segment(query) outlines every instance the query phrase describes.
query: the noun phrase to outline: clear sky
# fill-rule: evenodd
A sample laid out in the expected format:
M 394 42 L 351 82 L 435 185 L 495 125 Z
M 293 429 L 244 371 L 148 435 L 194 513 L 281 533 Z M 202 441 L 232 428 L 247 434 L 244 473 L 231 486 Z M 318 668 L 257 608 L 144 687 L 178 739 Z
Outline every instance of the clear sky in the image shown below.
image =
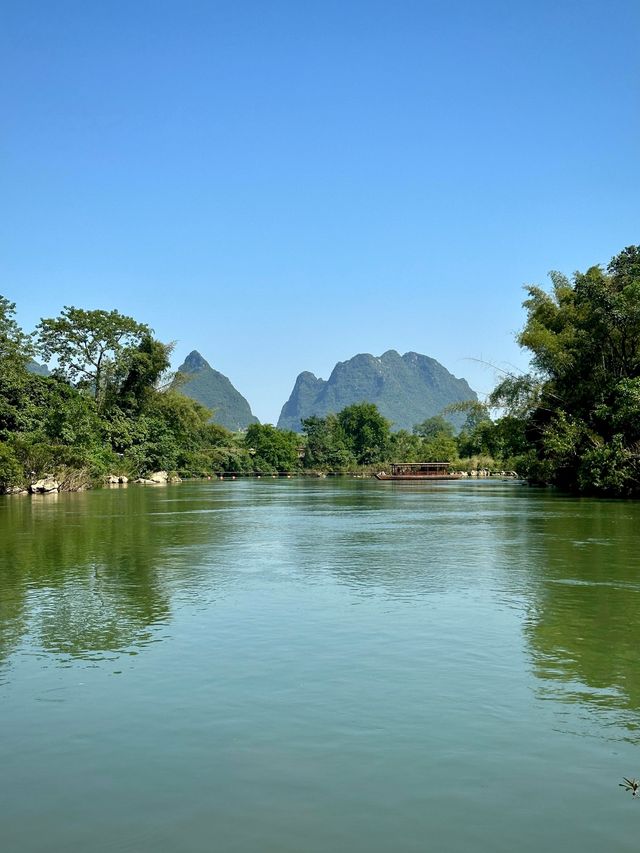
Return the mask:
M 547 283 L 547 271 L 585 269 L 640 241 L 640 2 L 636 0 L 486 0 L 482 2 L 283 0 L 180 0 L 3 0 L 0 18 L 0 292 L 18 304 L 18 318 L 27 330 L 66 305 L 120 310 L 150 324 L 162 340 L 176 340 L 175 365 L 196 348 L 244 394 L 261 420 L 274 422 L 302 369 L 326 378 L 335 363 L 359 352 L 417 351 L 434 357 L 480 392 L 491 390 L 496 374 L 475 360 L 527 366 L 513 339 L 522 322 L 523 283 Z

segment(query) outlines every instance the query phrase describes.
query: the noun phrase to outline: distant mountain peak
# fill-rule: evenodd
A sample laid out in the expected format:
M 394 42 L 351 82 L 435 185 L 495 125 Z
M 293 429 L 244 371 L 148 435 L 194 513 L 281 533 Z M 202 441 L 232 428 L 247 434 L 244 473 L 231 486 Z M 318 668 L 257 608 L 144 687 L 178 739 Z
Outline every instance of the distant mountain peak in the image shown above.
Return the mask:
M 211 367 L 210 365 L 197 350 L 193 350 L 188 354 L 180 368 L 180 372 L 189 373 L 193 373 Z
M 259 421 L 252 413 L 249 403 L 225 375 L 215 370 L 197 350 L 192 350 L 178 369 L 178 373 L 182 374 L 185 380 L 176 385 L 181 392 L 211 409 L 213 421 L 233 431 L 244 429 L 251 424 Z
M 46 377 L 50 375 L 50 371 L 46 365 L 39 363 L 31 358 L 26 365 L 26 369 L 31 373 L 41 376 Z
M 439 413 L 451 403 L 478 399 L 466 380 L 457 378 L 433 358 L 412 351 L 401 355 L 391 348 L 379 356 L 361 353 L 335 365 L 328 380 L 319 379 L 309 372 L 299 374 L 290 397 L 283 407 L 278 423 L 279 427 L 300 431 L 302 419 L 315 415 L 323 417 L 332 412 L 336 413 L 348 405 L 363 401 L 375 403 L 383 415 L 392 422 L 393 428 L 411 430 L 413 426 Z M 458 426 L 464 415 L 453 415 L 448 418 Z

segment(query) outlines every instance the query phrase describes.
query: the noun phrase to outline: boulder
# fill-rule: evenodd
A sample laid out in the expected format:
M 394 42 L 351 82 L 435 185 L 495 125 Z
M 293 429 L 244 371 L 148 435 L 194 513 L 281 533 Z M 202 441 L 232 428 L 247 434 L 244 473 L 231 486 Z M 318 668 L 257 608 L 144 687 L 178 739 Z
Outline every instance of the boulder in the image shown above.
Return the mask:
M 122 475 L 118 475 L 110 474 L 106 479 L 107 485 L 114 485 L 125 484 L 129 482 L 128 477 Z
M 166 483 L 169 479 L 169 474 L 165 471 L 158 471 L 149 475 L 149 480 L 155 483 Z
M 174 475 L 169 478 L 168 482 L 173 484 L 182 482 L 182 478 L 176 475 Z
M 134 483 L 139 484 L 144 484 L 157 485 L 159 481 L 154 480 L 145 478 L 137 478 L 134 482 Z
M 51 475 L 46 475 L 30 485 L 29 490 L 32 493 L 40 493 L 44 494 L 49 493 L 58 492 L 61 484 Z

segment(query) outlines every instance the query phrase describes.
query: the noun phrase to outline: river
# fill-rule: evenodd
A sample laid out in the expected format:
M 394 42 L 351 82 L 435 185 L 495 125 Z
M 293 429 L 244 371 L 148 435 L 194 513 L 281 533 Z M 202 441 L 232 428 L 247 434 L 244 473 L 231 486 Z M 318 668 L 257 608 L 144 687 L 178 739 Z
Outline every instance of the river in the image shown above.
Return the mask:
M 470 482 L 410 485 L 346 479 L 262 479 L 147 487 L 129 486 L 84 493 L 0 498 L 0 843 L 3 853 L 289 853 L 410 853 L 507 853 L 637 851 L 640 807 L 618 784 L 624 776 L 640 775 L 640 503 L 572 498 L 512 483 Z

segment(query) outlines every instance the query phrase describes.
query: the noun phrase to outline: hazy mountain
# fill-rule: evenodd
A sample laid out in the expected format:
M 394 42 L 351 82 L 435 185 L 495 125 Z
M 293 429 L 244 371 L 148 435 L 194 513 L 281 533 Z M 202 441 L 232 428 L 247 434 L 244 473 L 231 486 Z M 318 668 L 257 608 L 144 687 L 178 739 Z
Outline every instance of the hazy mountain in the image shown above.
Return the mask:
M 178 370 L 187 379 L 179 385 L 179 391 L 196 400 L 212 410 L 214 422 L 234 431 L 244 428 L 259 421 L 252 413 L 248 402 L 233 385 L 227 377 L 212 368 L 200 354 L 194 350 L 187 357 Z
M 324 416 L 331 412 L 337 413 L 346 406 L 363 401 L 375 403 L 383 415 L 392 422 L 392 428 L 412 430 L 413 426 L 439 413 L 449 404 L 467 400 L 476 400 L 477 396 L 464 379 L 456 378 L 435 359 L 411 351 L 401 356 L 393 349 L 378 357 L 368 354 L 360 354 L 335 366 L 328 380 L 319 379 L 309 372 L 300 373 L 290 397 L 283 407 L 278 423 L 278 427 L 301 431 L 300 420 L 313 415 Z M 465 415 L 453 415 L 449 419 L 459 427 Z
M 42 376 L 49 376 L 50 372 L 47 366 L 39 363 L 31 359 L 26 365 L 26 369 L 31 373 Z

